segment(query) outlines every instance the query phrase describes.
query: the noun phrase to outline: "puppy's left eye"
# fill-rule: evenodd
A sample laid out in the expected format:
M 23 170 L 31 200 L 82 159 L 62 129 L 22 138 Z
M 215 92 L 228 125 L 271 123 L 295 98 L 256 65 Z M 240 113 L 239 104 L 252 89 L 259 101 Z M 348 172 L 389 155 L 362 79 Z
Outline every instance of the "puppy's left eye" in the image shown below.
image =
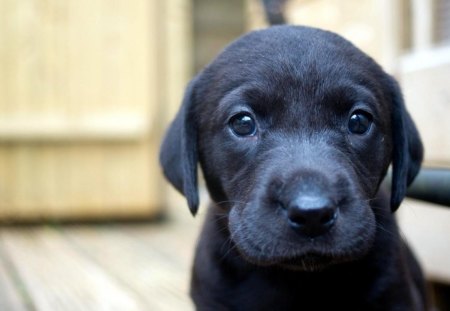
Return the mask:
M 234 134 L 238 136 L 252 136 L 256 134 L 256 123 L 254 119 L 250 114 L 246 112 L 242 112 L 235 115 L 229 120 L 229 125 Z
M 350 118 L 348 122 L 348 128 L 351 133 L 361 135 L 367 133 L 369 130 L 373 121 L 373 118 L 371 114 L 365 111 L 361 110 L 357 110 L 351 114 Z

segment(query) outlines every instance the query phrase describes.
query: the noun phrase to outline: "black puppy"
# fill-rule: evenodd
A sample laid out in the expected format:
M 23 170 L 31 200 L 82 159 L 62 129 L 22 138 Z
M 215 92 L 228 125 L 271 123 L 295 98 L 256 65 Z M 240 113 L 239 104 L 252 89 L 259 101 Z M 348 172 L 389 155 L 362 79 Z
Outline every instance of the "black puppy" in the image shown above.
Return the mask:
M 199 202 L 197 188 L 197 165 L 199 161 L 212 201 L 197 250 L 193 273 L 191 293 L 198 310 L 426 310 L 424 282 L 420 268 L 400 236 L 392 213 L 401 203 L 407 187 L 418 173 L 423 153 L 420 139 L 412 120 L 405 109 L 398 84 L 371 59 L 346 40 L 333 33 L 307 27 L 279 26 L 245 35 L 230 45 L 189 84 L 181 109 L 172 124 L 163 143 L 160 158 L 166 178 L 186 196 L 191 212 L 195 215 Z M 380 185 L 391 162 L 393 166 L 391 198 L 381 190 Z

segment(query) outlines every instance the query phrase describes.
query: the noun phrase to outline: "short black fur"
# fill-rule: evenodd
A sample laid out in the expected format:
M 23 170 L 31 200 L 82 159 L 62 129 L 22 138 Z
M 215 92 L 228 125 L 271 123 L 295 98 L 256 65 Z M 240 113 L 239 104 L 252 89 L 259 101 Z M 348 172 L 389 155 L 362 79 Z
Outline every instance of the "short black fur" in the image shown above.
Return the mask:
M 370 58 L 344 39 L 333 33 L 312 28 L 293 26 L 277 26 L 245 35 L 230 45 L 189 84 L 181 108 L 170 128 L 163 143 L 160 158 L 166 177 L 187 199 L 191 211 L 194 215 L 198 209 L 197 161 L 201 166 L 212 201 L 198 245 L 193 271 L 191 294 L 198 310 L 426 310 L 426 298 L 422 273 L 413 255 L 401 238 L 392 212 L 398 208 L 408 186 L 419 171 L 423 153 L 420 137 L 406 109 L 397 83 Z M 230 119 L 243 112 L 256 123 L 256 132 L 238 136 L 230 126 Z M 354 133 L 348 129 L 348 119 L 356 112 L 369 116 L 370 124 L 365 131 Z M 394 167 L 391 194 L 380 186 L 391 163 Z

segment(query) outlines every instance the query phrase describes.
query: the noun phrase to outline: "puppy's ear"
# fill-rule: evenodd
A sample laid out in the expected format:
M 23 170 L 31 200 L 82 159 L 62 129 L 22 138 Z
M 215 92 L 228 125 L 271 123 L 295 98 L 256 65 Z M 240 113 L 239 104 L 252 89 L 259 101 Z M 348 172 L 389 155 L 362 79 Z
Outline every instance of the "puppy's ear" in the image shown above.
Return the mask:
M 197 185 L 197 164 L 198 160 L 197 139 L 197 128 L 196 119 L 194 111 L 194 92 L 196 79 L 194 79 L 189 84 L 185 92 L 181 107 L 174 120 L 170 126 L 163 141 L 160 152 L 160 161 L 164 174 L 173 186 L 186 197 L 190 211 L 194 217 L 198 209 L 199 199 Z
M 419 171 L 423 157 L 423 146 L 419 134 L 413 121 L 405 107 L 403 97 L 398 83 L 390 76 L 390 87 L 392 103 L 392 124 L 393 146 L 393 159 L 391 199 L 391 208 L 393 212 L 397 210 L 406 194 L 406 189 L 413 181 Z

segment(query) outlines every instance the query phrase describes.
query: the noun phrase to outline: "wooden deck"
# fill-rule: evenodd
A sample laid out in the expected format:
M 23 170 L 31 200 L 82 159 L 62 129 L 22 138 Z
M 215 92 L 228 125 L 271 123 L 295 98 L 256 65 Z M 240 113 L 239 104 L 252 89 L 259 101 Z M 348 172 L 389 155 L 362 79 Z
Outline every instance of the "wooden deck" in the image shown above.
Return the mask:
M 167 221 L 152 223 L 115 223 L 91 225 L 55 225 L 0 227 L 0 311 L 108 311 L 112 310 L 123 311 L 133 310 L 156 311 L 185 311 L 194 310 L 188 294 L 190 268 L 195 244 L 206 208 L 201 208 L 199 216 L 193 219 L 185 208 L 170 213 Z M 447 263 L 450 256 L 448 245 L 450 214 L 448 209 L 413 200 L 406 200 L 399 214 L 402 231 L 417 254 L 429 278 L 449 285 L 450 277 L 450 269 Z
M 38 310 L 61 311 L 70 310 L 89 311 L 115 310 L 119 311 L 134 310 L 184 310 L 193 310 L 188 294 L 189 272 L 196 238 L 202 219 L 192 219 L 185 209 L 179 215 L 161 223 L 137 224 L 67 225 L 53 225 L 9 227 L 0 227 L 0 310 L 5 311 Z

